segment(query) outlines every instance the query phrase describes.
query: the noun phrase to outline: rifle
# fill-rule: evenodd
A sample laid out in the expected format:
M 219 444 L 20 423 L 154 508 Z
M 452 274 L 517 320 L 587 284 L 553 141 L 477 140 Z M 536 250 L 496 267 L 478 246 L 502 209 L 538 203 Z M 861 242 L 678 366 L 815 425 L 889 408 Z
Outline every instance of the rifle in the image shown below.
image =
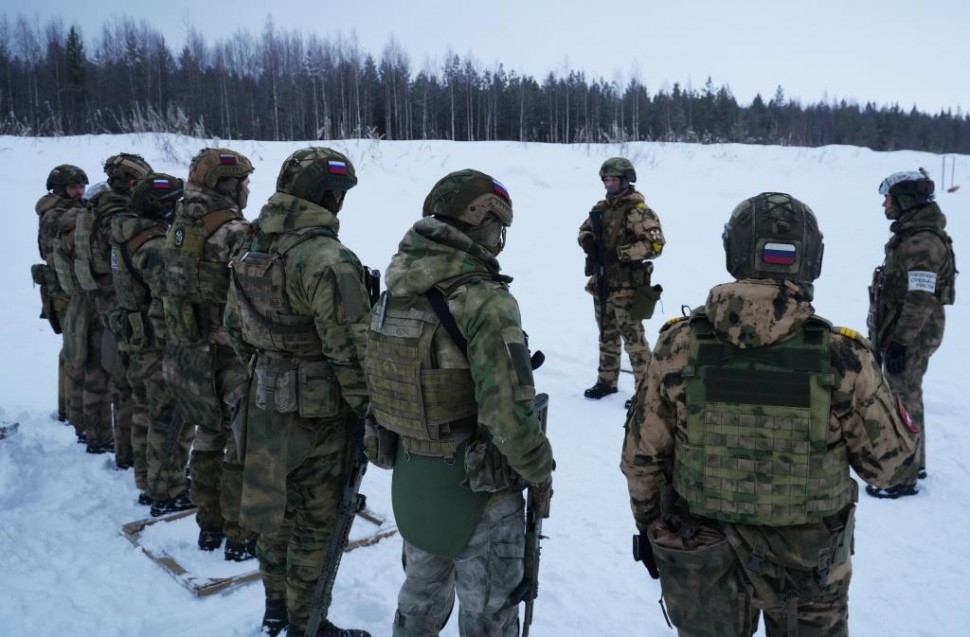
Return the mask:
M 353 465 L 348 479 L 344 486 L 335 526 L 325 557 L 322 570 L 315 586 L 311 603 L 311 610 L 305 631 L 305 635 L 316 635 L 323 618 L 324 610 L 329 608 L 332 601 L 332 592 L 340 562 L 346 546 L 350 531 L 357 513 L 365 508 L 366 497 L 358 492 L 367 467 L 367 460 L 362 447 L 352 443 L 354 456 Z
M 594 265 L 593 274 L 596 278 L 597 300 L 600 312 L 599 331 L 600 342 L 603 342 L 604 332 L 603 326 L 606 321 L 608 291 L 605 258 L 605 249 L 603 237 L 602 211 L 594 206 L 590 213 L 590 221 L 594 237 L 595 253 L 593 257 Z
M 540 540 L 546 538 L 542 534 L 542 519 L 536 510 L 536 503 L 531 489 L 527 497 L 525 513 L 526 520 L 525 539 L 524 572 L 522 580 L 509 596 L 507 607 L 517 606 L 521 602 L 526 603 L 522 625 L 522 637 L 528 637 L 533 615 L 534 601 L 538 594 L 538 575 L 541 549 Z M 545 434 L 546 430 L 548 409 L 548 394 L 541 393 L 536 396 L 535 403 L 535 408 L 540 420 L 541 431 Z

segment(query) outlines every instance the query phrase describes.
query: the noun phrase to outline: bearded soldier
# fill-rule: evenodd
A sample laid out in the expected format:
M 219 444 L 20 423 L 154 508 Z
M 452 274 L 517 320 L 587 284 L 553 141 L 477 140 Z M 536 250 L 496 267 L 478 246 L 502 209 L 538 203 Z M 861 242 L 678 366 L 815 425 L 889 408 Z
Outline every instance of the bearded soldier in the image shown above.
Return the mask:
M 232 278 L 224 324 L 241 359 L 247 361 L 252 374 L 247 394 L 239 395 L 240 428 L 246 435 L 238 444 L 245 457 L 241 523 L 258 532 L 257 554 L 266 595 L 263 629 L 274 636 L 286 627 L 289 637 L 303 637 L 309 620 L 314 587 L 322 571 L 325 551 L 335 528 L 338 508 L 359 442 L 361 423 L 369 399 L 362 370 L 366 321 L 370 308 L 364 269 L 355 254 L 338 240 L 338 217 L 347 191 L 358 183 L 353 165 L 347 157 L 331 148 L 309 147 L 292 153 L 281 166 L 275 192 L 261 210 L 251 238 L 238 250 L 231 263 Z M 326 618 L 329 608 L 324 607 L 317 637 L 370 637 L 365 631 L 340 629 Z
M 586 274 L 590 276 L 586 289 L 594 298 L 595 315 L 599 331 L 599 365 L 596 383 L 584 392 L 586 398 L 597 400 L 616 392 L 620 368 L 621 340 L 630 359 L 636 384 L 642 382 L 650 357 L 650 347 L 646 340 L 642 321 L 651 317 L 661 291 L 660 285 L 651 285 L 652 259 L 661 255 L 665 242 L 658 216 L 645 202 L 644 197 L 634 187 L 637 177 L 633 164 L 626 158 L 612 157 L 602 164 L 599 174 L 606 191 L 606 198 L 596 204 L 580 227 L 577 241 L 587 256 Z
M 437 635 L 449 618 L 457 591 L 459 602 L 459 633 L 464 636 L 518 636 L 518 606 L 507 602 L 523 576 L 524 526 L 522 488 L 533 488 L 539 514 L 547 518 L 554 464 L 551 446 L 542 429 L 533 402 L 536 396 L 528 347 L 516 301 L 507 288 L 512 278 L 501 275 L 497 255 L 502 251 L 513 214 L 510 196 L 503 185 L 482 172 L 467 169 L 448 174 L 434 185 L 424 202 L 423 217 L 406 233 L 387 271 L 387 292 L 372 313 L 365 367 L 376 427 L 366 438 L 371 459 L 384 466 L 393 465 L 393 509 L 404 543 L 405 581 L 400 591 L 393 632 L 396 637 Z M 496 546 L 502 547 L 501 559 L 495 559 Z
M 183 187 L 182 180 L 167 174 L 151 172 L 139 179 L 133 188 L 129 209 L 113 216 L 111 230 L 113 275 L 118 307 L 111 315 L 112 330 L 118 337 L 119 347 L 128 355 L 127 378 L 132 389 L 133 419 L 136 429 L 146 431 L 147 494 L 154 503 L 171 501 L 187 490 L 185 467 L 191 437 L 182 436 L 181 444 L 177 444 L 179 435 L 171 392 L 163 377 L 162 364 L 166 332 L 161 302 L 165 273 L 165 236 Z
M 79 399 L 72 405 L 71 385 L 74 368 L 67 355 L 67 344 L 68 334 L 63 331 L 73 287 L 66 289 L 60 285 L 56 272 L 54 256 L 55 242 L 62 234 L 74 232 L 78 209 L 83 207 L 82 199 L 88 179 L 84 171 L 76 166 L 64 164 L 56 167 L 49 173 L 46 184 L 47 193 L 39 199 L 35 207 L 39 219 L 38 248 L 42 262 L 32 267 L 32 275 L 35 284 L 40 286 L 42 306 L 41 317 L 47 319 L 55 333 L 61 335 L 64 342 L 58 357 L 58 420 L 80 426 L 82 421 L 81 403 Z
M 742 202 L 731 215 L 723 234 L 727 268 L 736 281 L 713 287 L 705 305 L 665 325 L 628 417 L 621 463 L 639 536 L 634 536 L 634 554 L 660 582 L 669 619 L 683 637 L 709 636 L 746 637 L 754 633 L 762 611 L 768 636 L 828 637 L 848 634 L 848 594 L 857 486 L 848 473 L 850 465 L 866 483 L 883 488 L 915 480 L 916 427 L 901 403 L 894 398 L 865 339 L 851 329 L 835 327 L 812 312 L 813 282 L 820 274 L 823 243 L 814 214 L 805 204 L 784 193 L 763 193 Z
M 174 394 L 179 416 L 186 421 L 183 427 L 197 427 L 189 461 L 192 480 L 191 503 L 198 507 L 196 520 L 199 527 L 198 548 L 205 551 L 219 550 L 225 538 L 224 558 L 235 562 L 253 558 L 255 554 L 255 534 L 239 525 L 239 504 L 242 486 L 242 466 L 230 428 L 231 413 L 226 401 L 245 381 L 247 372 L 243 363 L 236 357 L 222 323 L 229 284 L 229 257 L 249 237 L 250 225 L 242 213 L 249 200 L 249 176 L 254 169 L 248 157 L 226 148 L 204 148 L 192 159 L 185 189 L 166 239 L 167 275 L 162 298 L 169 340 L 163 370 Z M 191 504 L 177 499 L 162 503 L 152 511 L 160 514 L 185 508 Z
M 884 196 L 883 207 L 885 215 L 891 222 L 892 237 L 886 245 L 884 264 L 875 270 L 870 295 L 869 328 L 874 348 L 883 365 L 891 388 L 902 400 L 922 431 L 918 456 L 920 479 L 926 476 L 926 439 L 922 387 L 922 379 L 927 370 L 930 357 L 941 346 L 945 325 L 945 306 L 954 303 L 956 267 L 951 237 L 945 232 L 946 218 L 934 200 L 934 183 L 922 170 L 893 173 L 880 184 L 879 193 Z M 902 485 L 894 490 L 866 489 L 871 496 L 892 498 L 916 494 L 916 485 Z

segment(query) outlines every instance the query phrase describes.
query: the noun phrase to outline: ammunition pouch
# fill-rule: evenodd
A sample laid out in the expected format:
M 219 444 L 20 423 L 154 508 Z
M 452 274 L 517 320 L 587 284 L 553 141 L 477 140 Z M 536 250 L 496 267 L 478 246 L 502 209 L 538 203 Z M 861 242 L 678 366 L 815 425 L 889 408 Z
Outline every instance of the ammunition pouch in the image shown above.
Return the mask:
M 256 392 L 255 397 L 255 404 L 257 408 L 283 414 L 287 413 L 298 412 L 301 417 L 312 419 L 331 419 L 337 417 L 340 411 L 341 398 L 337 381 L 332 368 L 327 361 L 306 361 L 296 364 L 280 364 L 258 365 L 255 369 Z
M 650 279 L 653 268 L 652 262 L 648 261 L 635 261 L 633 262 L 620 262 L 609 269 L 608 276 L 611 288 L 623 287 L 624 288 L 639 288 L 650 285 Z
M 154 342 L 152 325 L 140 311 L 130 311 L 120 308 L 109 314 L 109 328 L 117 340 L 120 352 L 140 352 L 154 348 Z
M 660 298 L 663 290 L 660 284 L 641 286 L 635 291 L 630 312 L 630 318 L 635 321 L 640 321 L 652 318 L 656 305 Z
M 365 454 L 370 462 L 383 469 L 390 469 L 394 467 L 398 443 L 398 435 L 376 423 L 370 415 L 364 419 L 364 436 Z
M 526 485 L 522 477 L 511 468 L 505 458 L 499 451 L 484 432 L 480 432 L 476 438 L 469 442 L 464 451 L 464 460 L 466 476 L 462 484 L 468 487 L 470 491 L 480 493 L 494 493 L 509 489 L 522 490 Z

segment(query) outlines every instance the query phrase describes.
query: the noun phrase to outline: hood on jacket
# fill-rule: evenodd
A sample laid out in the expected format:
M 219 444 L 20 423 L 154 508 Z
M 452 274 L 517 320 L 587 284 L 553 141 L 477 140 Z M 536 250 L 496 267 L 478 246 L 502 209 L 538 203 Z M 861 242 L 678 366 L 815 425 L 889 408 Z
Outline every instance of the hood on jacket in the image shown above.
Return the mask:
M 718 285 L 711 290 L 705 306 L 706 312 L 717 337 L 740 348 L 761 347 L 785 340 L 795 334 L 814 313 L 811 303 L 813 292 L 811 284 L 765 279 L 742 279 L 737 281 Z

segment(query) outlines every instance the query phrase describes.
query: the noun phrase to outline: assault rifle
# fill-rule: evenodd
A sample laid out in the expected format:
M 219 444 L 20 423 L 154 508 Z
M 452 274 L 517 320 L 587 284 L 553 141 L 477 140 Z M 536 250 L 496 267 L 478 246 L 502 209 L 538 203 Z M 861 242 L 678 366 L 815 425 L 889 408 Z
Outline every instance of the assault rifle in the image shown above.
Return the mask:
M 528 637 L 533 615 L 534 601 L 538 594 L 538 575 L 541 549 L 540 540 L 546 538 L 542 534 L 542 519 L 537 510 L 537 505 L 531 488 L 528 492 L 525 511 L 526 521 L 525 550 L 524 561 L 524 574 L 522 580 L 509 596 L 507 607 L 517 606 L 521 602 L 525 602 L 525 609 L 522 624 L 522 637 Z M 549 395 L 541 393 L 536 396 L 535 403 L 535 408 L 540 420 L 541 432 L 546 433 Z
M 604 337 L 604 331 L 603 326 L 606 321 L 608 291 L 604 241 L 603 236 L 603 228 L 602 211 L 595 206 L 591 211 L 589 216 L 594 237 L 595 252 L 592 256 L 593 264 L 593 274 L 596 278 L 596 298 L 600 312 L 599 330 L 600 342 Z
M 310 608 L 310 614 L 305 631 L 305 635 L 316 635 L 323 618 L 324 609 L 329 609 L 332 599 L 332 592 L 340 562 L 346 546 L 351 528 L 357 513 L 365 508 L 366 497 L 358 492 L 367 467 L 367 460 L 362 447 L 354 444 L 354 462 L 348 479 L 344 486 L 335 526 L 325 557 L 322 570 L 315 586 Z

